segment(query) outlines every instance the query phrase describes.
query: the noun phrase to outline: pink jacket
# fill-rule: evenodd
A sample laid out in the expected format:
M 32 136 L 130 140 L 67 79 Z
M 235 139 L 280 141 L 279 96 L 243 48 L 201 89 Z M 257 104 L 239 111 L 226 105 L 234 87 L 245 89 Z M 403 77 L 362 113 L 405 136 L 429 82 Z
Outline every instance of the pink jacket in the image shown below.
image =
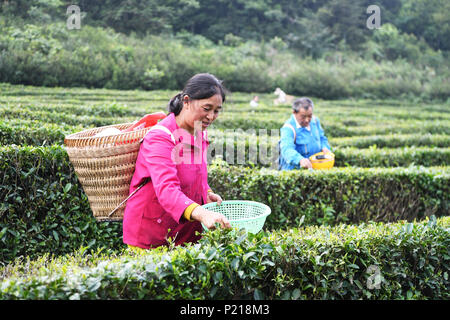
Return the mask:
M 207 191 L 209 187 L 207 180 L 207 170 L 206 151 L 209 143 L 207 140 L 206 131 L 202 132 L 195 138 L 186 131 L 177 126 L 173 112 L 158 124 L 159 129 L 154 128 L 146 134 L 137 158 L 135 171 L 130 186 L 130 193 L 136 189 L 145 178 L 152 179 L 127 201 L 123 221 L 123 243 L 143 248 L 148 248 L 166 245 L 168 236 L 175 240 L 175 245 L 197 241 L 200 237 L 195 235 L 196 231 L 202 232 L 201 222 L 189 222 L 183 216 L 185 209 L 194 202 L 200 205 L 207 203 Z

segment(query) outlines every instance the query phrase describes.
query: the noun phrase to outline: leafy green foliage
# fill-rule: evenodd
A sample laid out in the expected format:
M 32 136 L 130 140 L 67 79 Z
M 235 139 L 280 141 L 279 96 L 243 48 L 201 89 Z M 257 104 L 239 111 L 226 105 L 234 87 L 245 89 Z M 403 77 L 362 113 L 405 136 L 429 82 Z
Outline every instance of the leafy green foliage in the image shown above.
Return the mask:
M 320 223 L 333 225 L 340 222 L 383 221 L 409 220 L 418 219 L 434 214 L 438 216 L 446 214 L 449 209 L 448 171 L 444 168 L 357 169 L 353 168 L 332 170 L 328 172 L 312 172 L 303 171 L 281 172 L 272 170 L 214 166 L 209 171 L 209 185 L 225 199 L 250 199 L 268 204 L 273 211 L 266 221 L 266 229 L 286 228 L 298 225 L 300 218 L 305 214 L 305 223 L 310 224 Z M 92 216 L 87 199 L 78 181 L 64 149 L 56 145 L 48 147 L 19 147 L 13 145 L 0 148 L 0 170 L 5 173 L 0 189 L 0 195 L 3 200 L 0 218 L 1 241 L 4 248 L 1 260 L 8 261 L 19 255 L 34 255 L 50 251 L 56 254 L 68 253 L 79 246 L 121 248 L 121 223 L 96 223 Z
M 266 234 L 249 235 L 242 231 L 225 231 L 220 229 L 206 233 L 198 244 L 182 247 L 160 248 L 143 252 L 128 251 L 118 256 L 94 252 L 90 258 L 88 267 L 81 250 L 71 255 L 50 260 L 41 258 L 38 263 L 30 262 L 27 269 L 13 265 L 3 271 L 5 275 L 0 287 L 0 299 L 221 299 L 431 299 L 448 299 L 449 273 L 449 218 L 433 218 L 422 223 L 364 224 L 359 226 L 311 227 L 294 229 Z M 43 262 L 47 265 L 47 269 L 39 268 Z
M 122 223 L 99 223 L 94 220 L 86 197 L 61 144 L 66 134 L 94 126 L 132 121 L 149 112 L 164 110 L 171 91 L 129 91 L 44 88 L 0 84 L 0 143 L 0 170 L 4 176 L 0 186 L 0 276 L 0 298 L 5 299 L 234 299 L 448 299 L 448 217 L 449 207 L 448 136 L 449 135 L 447 104 L 366 100 L 316 101 L 317 112 L 335 150 L 339 166 L 350 166 L 322 172 L 295 171 L 282 173 L 249 163 L 250 168 L 239 167 L 215 160 L 209 171 L 209 183 L 225 199 L 250 199 L 268 204 L 273 209 L 262 232 L 256 236 L 218 231 L 205 235 L 199 244 L 178 248 L 161 248 L 150 253 L 127 252 L 122 241 Z M 232 93 L 223 112 L 208 135 L 213 141 L 220 142 L 220 134 L 225 129 L 279 128 L 290 113 L 287 107 L 271 105 L 272 95 L 261 95 L 260 106 L 252 111 L 248 105 L 250 94 Z M 235 131 L 233 143 L 236 147 L 247 146 L 256 138 L 259 148 L 273 142 L 247 132 Z M 356 168 L 356 166 L 392 166 L 416 164 L 401 168 Z M 418 162 L 428 166 L 440 164 L 445 167 L 417 167 Z M 386 222 L 408 220 L 392 225 Z
M 265 203 L 273 210 L 266 220 L 265 228 L 270 229 L 288 228 L 299 224 L 301 217 L 305 216 L 305 223 L 319 223 L 333 224 L 342 222 L 355 223 L 370 221 L 389 221 L 421 219 L 432 214 L 439 216 L 448 214 L 449 206 L 449 177 L 447 167 L 439 168 L 412 167 L 408 168 L 351 168 L 309 172 L 304 170 L 298 170 L 283 172 L 268 169 L 244 168 L 233 166 L 224 166 L 217 164 L 209 169 L 209 185 L 225 199 L 249 199 Z
M 448 78 L 449 74 L 448 62 L 441 53 L 422 48 L 416 50 L 416 44 L 409 44 L 408 36 L 393 36 L 397 40 L 392 42 L 388 27 L 359 54 L 346 53 L 344 49 L 338 49 L 331 54 L 319 46 L 330 33 L 302 33 L 302 37 L 293 39 L 314 57 L 300 56 L 289 48 L 282 49 L 287 45 L 288 40 L 275 36 L 264 42 L 249 40 L 242 42 L 238 36 L 228 33 L 225 43 L 213 43 L 203 36 L 185 31 L 171 35 L 147 35 L 142 37 L 126 36 L 109 29 L 87 25 L 75 32 L 67 29 L 63 22 L 58 23 L 16 26 L 8 25 L 3 28 L 0 37 L 0 82 L 41 86 L 51 86 L 154 90 L 159 89 L 179 90 L 191 75 L 207 71 L 222 79 L 229 90 L 244 92 L 272 92 L 278 86 L 291 95 L 305 95 L 330 99 L 353 97 L 372 98 L 383 98 L 405 96 L 417 96 L 425 100 L 435 99 L 446 100 L 449 94 Z M 315 27 L 307 22 L 303 22 L 310 28 Z M 402 60 L 405 56 L 409 61 Z
M 0 169 L 4 175 L 0 187 L 0 197 L 2 201 L 0 209 L 0 261 L 8 261 L 21 255 L 34 256 L 48 251 L 58 255 L 71 252 L 82 245 L 94 249 L 100 247 L 118 248 L 123 246 L 121 239 L 121 224 L 107 223 L 97 223 L 92 215 L 87 198 L 78 181 L 64 149 L 58 146 L 42 147 L 18 147 L 13 145 L 0 148 Z
M 285 1 L 263 0 L 241 1 L 185 0 L 181 1 L 153 0 L 130 0 L 125 2 L 114 0 L 81 0 L 77 2 L 82 12 L 82 25 L 108 28 L 127 35 L 134 34 L 141 37 L 147 34 L 164 34 L 189 32 L 216 42 L 233 43 L 230 39 L 265 41 L 276 38 L 282 39 L 286 44 L 302 53 L 317 57 L 343 47 L 352 50 L 363 50 L 373 39 L 377 32 L 365 28 L 365 22 L 369 16 L 366 12 L 366 8 L 373 3 L 364 0 L 350 1 L 325 0 L 321 1 Z M 447 35 L 449 22 L 446 13 L 450 7 L 446 0 L 418 1 L 382 0 L 376 3 L 381 9 L 381 25 L 389 24 L 394 25 L 404 37 L 412 36 L 418 39 L 424 39 L 423 43 L 437 51 L 448 51 L 450 47 Z M 19 25 L 28 23 L 39 24 L 66 21 L 65 11 L 71 2 L 56 0 L 0 1 L 0 14 L 7 22 Z M 405 43 L 405 50 L 411 52 L 420 48 L 414 39 Z

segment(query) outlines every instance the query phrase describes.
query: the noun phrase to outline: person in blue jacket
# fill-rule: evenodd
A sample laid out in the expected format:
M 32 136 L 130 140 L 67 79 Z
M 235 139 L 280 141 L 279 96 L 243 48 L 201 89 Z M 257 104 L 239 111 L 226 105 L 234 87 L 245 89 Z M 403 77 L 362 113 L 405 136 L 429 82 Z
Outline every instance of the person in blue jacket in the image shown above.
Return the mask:
M 291 117 L 287 120 L 281 129 L 279 168 L 281 170 L 289 170 L 303 168 L 312 169 L 312 165 L 309 159 L 309 157 L 321 151 L 325 153 L 332 152 L 326 136 L 318 118 L 313 115 L 313 111 L 314 105 L 312 100 L 306 97 L 302 97 L 295 100 L 292 105 L 293 113 Z

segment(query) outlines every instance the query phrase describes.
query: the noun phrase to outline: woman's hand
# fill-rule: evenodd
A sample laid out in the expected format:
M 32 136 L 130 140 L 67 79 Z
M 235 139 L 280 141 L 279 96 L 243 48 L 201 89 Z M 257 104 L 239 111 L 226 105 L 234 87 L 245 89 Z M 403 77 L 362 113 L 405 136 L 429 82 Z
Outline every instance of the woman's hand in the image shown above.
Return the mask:
M 222 199 L 219 195 L 212 192 L 208 192 L 207 199 L 207 203 L 215 202 L 219 205 L 221 204 L 223 200 Z
M 200 206 L 197 206 L 193 211 L 191 215 L 191 219 L 201 222 L 206 228 L 211 229 L 215 229 L 215 223 L 219 223 L 222 228 L 231 228 L 231 226 L 227 218 L 223 215 L 219 213 L 207 210 Z
M 331 153 L 331 152 L 328 148 L 324 147 L 322 150 L 322 151 L 324 154 Z

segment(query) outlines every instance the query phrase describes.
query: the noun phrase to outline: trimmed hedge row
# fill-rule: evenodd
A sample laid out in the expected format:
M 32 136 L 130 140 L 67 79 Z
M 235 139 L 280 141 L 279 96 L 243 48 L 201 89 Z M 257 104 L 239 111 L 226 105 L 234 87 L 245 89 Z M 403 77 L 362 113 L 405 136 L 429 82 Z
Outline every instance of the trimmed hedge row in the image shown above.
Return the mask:
M 50 123 L 45 123 L 35 120 L 17 120 L 8 120 L 0 121 L 0 145 L 8 145 L 12 144 L 19 145 L 29 145 L 38 146 L 42 145 L 63 144 L 65 136 L 70 133 L 81 131 L 84 129 L 80 126 L 58 125 Z
M 14 107 L 8 109 L 15 109 L 31 111 L 43 111 L 53 113 L 63 113 L 67 115 L 80 116 L 88 116 L 109 117 L 107 118 L 116 117 L 137 116 L 142 115 L 144 111 L 133 108 L 129 108 L 125 105 L 109 101 L 102 104 L 97 103 L 93 104 L 84 104 L 80 101 L 72 102 L 69 100 L 63 100 L 64 104 L 55 103 L 49 104 L 47 101 L 45 104 L 41 103 L 37 103 L 34 99 L 26 103 L 21 102 L 18 106 L 17 102 L 7 103 L 15 105 Z M 0 109 L 5 107 L 0 104 Z
M 416 165 L 431 166 L 450 165 L 450 148 L 415 147 L 390 149 L 385 148 L 379 149 L 372 147 L 368 149 L 341 148 L 337 145 L 334 149 L 336 156 L 335 167 L 349 166 L 358 167 L 390 167 Z M 62 144 L 67 133 L 81 131 L 82 127 L 59 126 L 52 124 L 43 124 L 34 120 L 18 121 L 11 120 L 0 122 L 0 145 L 7 145 L 11 144 L 24 145 Z M 234 150 L 231 154 L 232 160 L 227 158 L 227 141 L 219 136 L 215 138 L 214 136 L 221 133 L 216 131 L 211 138 L 209 162 L 222 150 L 222 158 L 232 164 L 254 165 L 269 167 L 273 162 L 277 163 L 277 154 L 273 157 L 262 161 L 259 157 L 259 149 L 261 144 L 270 155 L 273 149 L 277 147 L 277 139 L 272 138 L 260 140 L 255 136 L 245 134 L 234 137 Z M 251 159 L 249 147 L 256 139 L 255 159 Z M 238 158 L 238 153 L 245 149 L 245 158 Z M 446 136 L 439 136 L 444 142 Z M 427 140 L 433 140 L 430 135 Z M 362 140 L 363 142 L 372 139 Z
M 353 118 L 343 113 L 338 117 L 319 116 L 323 128 L 327 137 L 344 137 L 374 135 L 397 134 L 415 134 L 420 133 L 443 134 L 450 135 L 450 126 L 448 120 L 426 120 L 420 121 L 416 120 L 412 120 L 401 122 L 397 120 L 389 119 L 384 120 L 380 119 Z M 251 114 L 244 116 L 239 113 L 235 113 L 227 112 L 217 118 L 211 128 L 214 129 L 222 129 L 233 130 L 240 129 L 244 130 L 253 129 L 277 129 L 281 128 L 290 115 L 289 112 L 283 113 L 271 113 Z
M 408 121 L 404 123 L 395 122 L 383 123 L 375 122 L 367 125 L 365 121 L 361 123 L 361 126 L 353 126 L 337 123 L 328 123 L 323 120 L 322 125 L 328 138 L 337 137 L 347 137 L 360 136 L 375 135 L 398 134 L 415 134 L 419 133 L 426 134 L 443 134 L 450 135 L 450 126 L 448 121 L 439 122 L 439 121 L 420 122 Z
M 348 166 L 355 167 L 371 168 L 378 167 L 406 167 L 412 165 L 424 166 L 428 167 L 435 166 L 445 166 L 450 165 L 450 148 L 415 147 L 393 148 L 380 148 L 372 147 L 364 149 L 352 148 L 342 148 L 333 146 L 332 148 L 335 155 L 335 167 L 344 167 Z M 228 150 L 227 147 L 227 140 L 213 140 L 209 147 L 208 154 L 208 161 L 211 161 L 218 156 L 232 165 L 238 165 L 277 168 L 278 160 L 278 142 L 274 140 L 270 141 L 256 142 L 250 142 L 243 136 L 234 141 L 234 147 Z
M 446 166 L 450 165 L 450 148 L 405 147 L 392 149 L 386 148 L 381 149 L 373 148 L 366 149 L 348 148 L 338 148 L 334 150 L 335 156 L 335 166 L 340 167 L 346 166 L 363 167 L 406 167 L 412 165 L 419 165 L 428 167 L 435 166 Z
M 247 199 L 266 203 L 273 210 L 266 222 L 266 229 L 288 228 L 297 225 L 304 214 L 306 224 L 334 224 L 342 222 L 358 223 L 364 221 L 395 221 L 401 219 L 413 220 L 432 215 L 443 216 L 449 213 L 450 177 L 449 167 L 427 168 L 417 167 L 390 169 L 363 169 L 352 168 L 310 172 L 305 170 L 286 172 L 263 169 L 229 167 L 224 164 L 210 165 L 209 185 L 225 199 Z M 0 147 L 0 169 L 4 174 L 0 186 L 0 240 L 0 261 L 8 261 L 20 255 L 32 256 L 50 251 L 56 254 L 69 253 L 83 245 L 94 249 L 99 247 L 122 248 L 121 223 L 97 223 L 92 216 L 87 199 L 68 159 L 67 153 L 61 146 L 39 147 L 21 147 L 13 146 Z
M 24 119 L 39 120 L 46 123 L 80 125 L 84 127 L 101 126 L 134 121 L 147 113 L 166 110 L 166 107 L 150 107 L 128 108 L 114 103 L 102 110 L 100 105 L 89 105 L 78 107 L 70 105 L 52 105 L 48 106 L 32 105 L 0 105 L 0 117 L 14 119 Z M 420 121 L 414 120 L 400 122 L 390 119 L 373 121 L 369 119 L 347 116 L 343 113 L 340 117 L 328 116 L 321 117 L 321 123 L 325 130 L 326 135 L 330 138 L 372 135 L 399 134 L 416 134 L 420 133 L 427 134 L 443 134 L 450 135 L 449 121 L 427 120 Z M 243 116 L 241 112 L 226 112 L 217 119 L 211 128 L 213 130 L 237 130 L 280 129 L 289 116 L 288 112 L 275 112 L 270 113 L 250 114 Z
M 49 251 L 55 254 L 62 254 L 72 252 L 81 245 L 93 248 L 103 247 L 118 248 L 123 246 L 121 236 L 122 229 L 121 224 L 109 223 L 97 223 L 92 215 L 87 198 L 77 178 L 69 161 L 66 151 L 61 146 L 40 147 L 12 146 L 0 147 L 0 171 L 4 174 L 0 186 L 0 234 L 0 261 L 8 261 L 22 255 L 32 257 Z
M 450 172 L 448 167 L 427 168 L 421 167 L 397 168 L 345 168 L 322 171 L 295 170 L 291 171 L 279 171 L 263 168 L 259 169 L 228 166 L 224 163 L 220 165 L 211 165 L 209 172 L 209 185 L 225 199 L 250 199 L 268 204 L 273 213 L 267 219 L 265 227 L 275 229 L 297 225 L 304 214 L 306 223 L 334 224 L 339 222 L 358 223 L 366 221 L 379 221 L 388 222 L 406 219 L 410 221 L 432 215 L 441 216 L 447 215 L 450 211 Z
M 49 267 L 40 269 L 37 274 L 11 275 L 1 282 L 0 299 L 157 299 L 310 299 L 371 299 L 375 300 L 392 299 L 449 299 L 450 247 L 450 221 L 448 217 L 438 220 L 433 219 L 420 223 L 370 224 L 357 226 L 339 225 L 332 228 L 322 227 L 310 227 L 273 232 L 269 234 L 248 235 L 244 232 L 231 232 L 218 229 L 205 235 L 198 244 L 168 249 L 164 248 L 137 253 L 129 252 L 116 259 L 101 259 L 95 256 L 90 266 L 83 266 L 84 261 L 77 255 L 48 263 Z
M 121 123 L 134 121 L 136 117 L 123 118 L 94 116 L 90 115 L 75 115 L 67 114 L 63 112 L 49 111 L 18 109 L 8 109 L 2 108 L 0 111 L 0 117 L 11 119 L 17 119 L 38 120 L 47 123 L 54 123 L 60 125 L 75 125 L 73 126 L 81 125 L 85 127 L 97 127 L 109 125 L 117 123 Z
M 421 147 L 432 147 L 445 148 L 450 146 L 450 135 L 432 134 L 413 134 L 407 135 L 385 135 L 363 136 L 359 136 L 335 138 L 329 139 L 331 145 L 338 147 L 368 148 L 375 145 L 378 148 L 392 148 L 420 146 Z

